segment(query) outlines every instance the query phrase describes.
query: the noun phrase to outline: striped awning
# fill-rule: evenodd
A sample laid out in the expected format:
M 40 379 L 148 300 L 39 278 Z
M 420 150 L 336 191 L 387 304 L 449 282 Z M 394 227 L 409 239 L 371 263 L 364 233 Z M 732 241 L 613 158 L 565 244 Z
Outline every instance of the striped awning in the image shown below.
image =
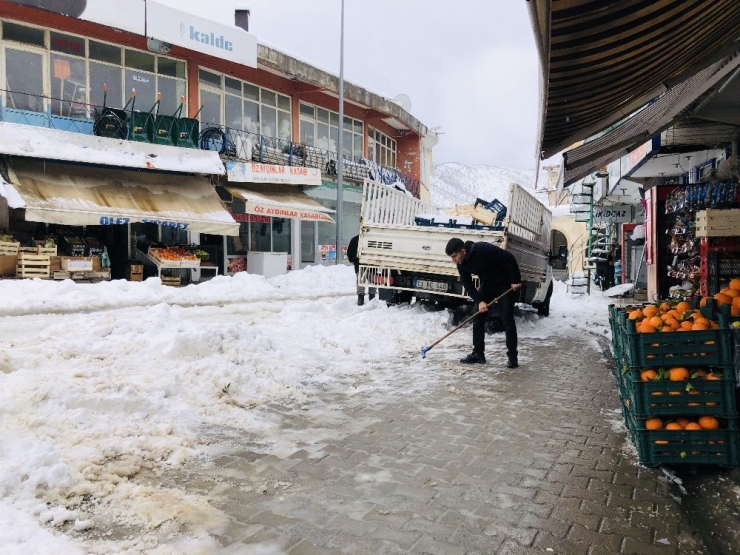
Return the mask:
M 621 0 L 617 3 L 598 0 L 529 0 L 528 7 L 540 58 L 541 78 L 540 122 L 537 156 L 547 158 L 616 123 L 679 83 L 728 55 L 734 48 L 732 44 L 740 37 L 740 2 L 736 0 Z
M 675 123 L 692 115 L 693 110 L 707 101 L 719 89 L 722 82 L 740 66 L 740 48 L 737 54 L 715 63 L 666 92 L 658 99 L 615 128 L 597 138 L 564 153 L 564 163 L 565 171 L 563 183 L 566 187 L 609 163 L 616 160 L 663 131 Z

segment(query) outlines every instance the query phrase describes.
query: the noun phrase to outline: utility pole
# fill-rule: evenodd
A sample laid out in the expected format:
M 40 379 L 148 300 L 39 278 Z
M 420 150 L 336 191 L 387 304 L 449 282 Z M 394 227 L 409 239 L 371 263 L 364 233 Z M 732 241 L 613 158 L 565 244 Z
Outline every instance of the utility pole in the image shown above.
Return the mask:
M 342 248 L 342 227 L 343 205 L 343 172 L 344 168 L 343 153 L 344 113 L 344 9 L 345 1 L 341 0 L 340 50 L 340 62 L 338 94 L 339 98 L 339 126 L 338 143 L 337 188 L 336 232 L 336 264 L 342 264 L 343 255 Z

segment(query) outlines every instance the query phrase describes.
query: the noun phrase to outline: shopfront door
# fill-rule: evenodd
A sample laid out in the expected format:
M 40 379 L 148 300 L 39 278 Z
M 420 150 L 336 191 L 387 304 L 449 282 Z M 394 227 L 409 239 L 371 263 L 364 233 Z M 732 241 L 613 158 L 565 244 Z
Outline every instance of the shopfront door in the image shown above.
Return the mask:
M 318 243 L 318 222 L 303 221 L 300 227 L 301 232 L 300 251 L 300 267 L 302 268 L 308 265 L 315 264 L 317 261 L 316 246 Z

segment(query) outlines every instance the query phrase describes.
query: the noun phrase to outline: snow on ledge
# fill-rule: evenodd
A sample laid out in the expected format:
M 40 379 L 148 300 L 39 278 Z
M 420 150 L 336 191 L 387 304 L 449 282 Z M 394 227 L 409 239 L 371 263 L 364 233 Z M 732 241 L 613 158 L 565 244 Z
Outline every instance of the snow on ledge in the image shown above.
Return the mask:
M 4 122 L 0 122 L 0 153 L 10 155 L 73 162 L 96 164 L 129 168 L 204 174 L 225 175 L 225 169 L 217 152 L 152 144 L 69 132 L 46 128 Z

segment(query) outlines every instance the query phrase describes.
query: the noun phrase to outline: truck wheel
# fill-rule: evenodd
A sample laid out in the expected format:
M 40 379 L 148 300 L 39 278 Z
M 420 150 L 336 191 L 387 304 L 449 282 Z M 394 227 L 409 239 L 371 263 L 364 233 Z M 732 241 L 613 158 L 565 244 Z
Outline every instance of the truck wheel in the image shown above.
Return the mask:
M 363 294 L 358 294 L 357 297 L 357 304 L 358 306 L 362 306 L 364 305 L 364 301 L 365 295 Z
M 538 308 L 538 315 L 546 317 L 549 316 L 549 311 L 551 298 L 553 291 L 553 285 L 552 280 L 549 286 L 545 299 L 542 304 Z

